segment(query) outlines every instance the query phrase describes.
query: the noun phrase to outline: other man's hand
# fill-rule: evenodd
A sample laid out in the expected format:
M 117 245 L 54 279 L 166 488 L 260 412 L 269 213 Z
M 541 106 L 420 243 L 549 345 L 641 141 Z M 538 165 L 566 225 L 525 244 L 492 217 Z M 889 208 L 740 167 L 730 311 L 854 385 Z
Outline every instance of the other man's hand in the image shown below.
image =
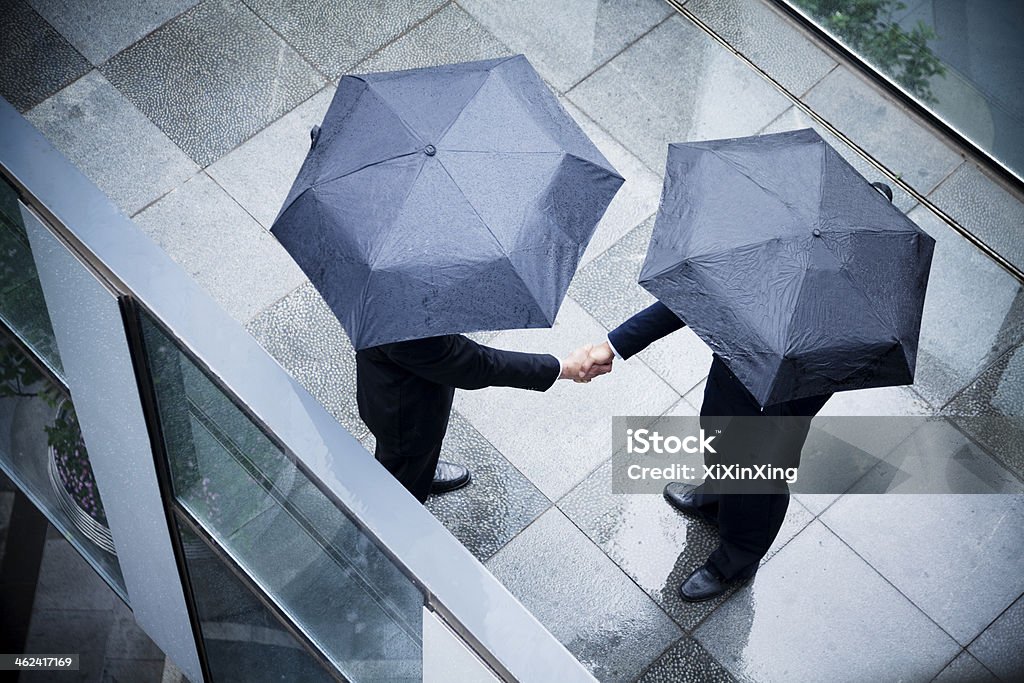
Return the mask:
M 579 376 L 579 381 L 589 381 L 594 377 L 611 372 L 614 355 L 609 343 L 607 341 L 598 345 L 588 345 L 589 349 L 586 358 L 581 365 Z
M 594 377 L 604 374 L 610 370 L 610 364 L 606 367 L 599 367 L 595 368 L 591 362 L 591 367 L 589 371 L 583 371 L 584 364 L 589 362 L 590 354 L 593 348 L 592 345 L 588 344 L 575 350 L 562 361 L 562 372 L 559 379 L 571 379 L 578 383 L 587 383 Z

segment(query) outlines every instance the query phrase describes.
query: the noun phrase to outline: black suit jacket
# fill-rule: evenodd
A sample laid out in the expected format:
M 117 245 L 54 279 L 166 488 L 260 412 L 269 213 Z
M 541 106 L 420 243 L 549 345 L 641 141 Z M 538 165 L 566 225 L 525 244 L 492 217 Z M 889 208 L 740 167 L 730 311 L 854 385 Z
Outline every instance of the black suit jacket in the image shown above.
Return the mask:
M 461 335 L 447 335 L 375 346 L 357 352 L 357 397 L 360 415 L 377 439 L 378 447 L 393 457 L 417 457 L 437 446 L 443 438 L 446 431 L 455 389 L 478 389 L 490 386 L 503 386 L 542 391 L 551 387 L 558 378 L 560 364 L 554 356 L 500 350 L 478 344 Z
M 701 409 L 701 416 L 746 416 L 765 415 L 814 417 L 832 394 L 802 398 L 768 406 L 763 410 L 756 400 L 716 354 L 713 358 Z M 655 341 L 685 326 L 684 322 L 661 302 L 656 302 L 623 323 L 608 335 L 609 340 L 619 354 L 625 359 L 641 351 Z
M 745 465 L 766 462 L 774 466 L 787 467 L 799 465 L 801 452 L 813 418 L 830 398 L 831 394 L 802 398 L 762 407 L 724 362 L 715 353 L 709 373 L 700 412 L 701 427 L 707 431 L 721 431 L 720 452 L 730 454 L 726 461 Z M 608 334 L 608 338 L 618 354 L 625 359 L 641 351 L 655 341 L 686 325 L 663 303 L 657 302 L 630 318 Z M 734 419 L 752 416 L 785 418 L 752 421 L 748 419 L 736 422 L 739 428 L 728 428 Z

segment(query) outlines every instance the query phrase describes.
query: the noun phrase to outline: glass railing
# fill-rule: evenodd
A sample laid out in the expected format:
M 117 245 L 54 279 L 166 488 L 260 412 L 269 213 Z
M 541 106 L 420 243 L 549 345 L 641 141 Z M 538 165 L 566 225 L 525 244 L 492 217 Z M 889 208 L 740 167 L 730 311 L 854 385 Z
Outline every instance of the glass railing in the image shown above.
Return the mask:
M 76 546 L 130 602 L 137 622 L 192 681 L 327 680 L 368 681 L 451 680 L 452 661 L 479 680 L 592 681 L 592 676 L 446 529 L 372 458 L 355 438 L 179 267 L 5 102 L 0 99 L 0 174 L 13 190 L 2 198 L 3 215 L 29 218 L 6 232 L 0 302 L 30 303 L 0 310 L 9 395 L 53 385 L 56 399 L 35 406 L 36 397 L 0 395 L 0 462 L 20 487 L 33 490 L 25 471 L 46 483 L 46 439 L 55 420 L 80 422 L 82 435 L 49 449 L 77 450 L 93 467 L 96 502 L 101 490 L 114 552 L 99 551 L 83 541 Z M 17 416 L 34 415 L 31 457 L 13 458 Z M 73 535 L 75 527 L 39 495 L 32 500 Z
M 45 515 L 52 525 L 80 552 L 123 600 L 127 596 L 106 513 L 65 378 L 65 374 L 26 231 L 26 223 L 37 220 L 19 202 L 14 188 L 0 179 L 0 467 Z
M 1019 180 L 1024 179 L 1024 91 L 1019 73 L 1024 65 L 1024 5 L 1014 1 L 930 0 L 907 2 L 900 0 L 776 0 L 805 18 L 864 61 L 927 110 L 1004 167 Z
M 185 527 L 192 527 L 212 540 L 259 588 L 301 634 L 349 680 L 416 681 L 421 677 L 422 606 L 426 597 L 358 526 L 323 494 L 309 476 L 226 395 L 148 314 L 139 312 L 147 364 L 157 404 L 176 511 L 187 566 L 197 601 L 207 606 L 223 601 L 216 594 L 206 595 L 218 570 L 208 571 L 209 548 Z M 224 643 L 200 619 L 207 652 L 224 650 Z M 266 653 L 267 667 L 276 667 L 273 654 Z

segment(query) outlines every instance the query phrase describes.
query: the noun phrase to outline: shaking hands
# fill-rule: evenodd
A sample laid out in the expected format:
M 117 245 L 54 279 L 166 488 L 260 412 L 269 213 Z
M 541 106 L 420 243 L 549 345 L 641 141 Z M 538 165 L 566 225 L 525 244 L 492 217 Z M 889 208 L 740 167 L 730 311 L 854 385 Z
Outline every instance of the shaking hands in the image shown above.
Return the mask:
M 588 344 L 575 350 L 562 361 L 562 372 L 559 379 L 571 379 L 578 383 L 588 383 L 595 377 L 611 372 L 614 355 L 608 342 L 597 345 Z

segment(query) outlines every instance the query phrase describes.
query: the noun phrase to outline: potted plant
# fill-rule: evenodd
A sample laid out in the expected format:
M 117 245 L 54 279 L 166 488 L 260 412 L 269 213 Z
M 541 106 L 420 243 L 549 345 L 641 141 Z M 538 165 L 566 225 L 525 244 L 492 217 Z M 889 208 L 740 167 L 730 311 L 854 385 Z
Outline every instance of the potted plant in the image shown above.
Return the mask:
M 73 405 L 58 386 L 49 381 L 13 340 L 4 335 L 0 339 L 0 397 L 31 399 L 39 398 L 55 410 L 53 423 L 45 427 L 48 446 L 48 473 L 59 506 L 81 532 L 104 551 L 115 554 L 114 547 L 105 512 Z

